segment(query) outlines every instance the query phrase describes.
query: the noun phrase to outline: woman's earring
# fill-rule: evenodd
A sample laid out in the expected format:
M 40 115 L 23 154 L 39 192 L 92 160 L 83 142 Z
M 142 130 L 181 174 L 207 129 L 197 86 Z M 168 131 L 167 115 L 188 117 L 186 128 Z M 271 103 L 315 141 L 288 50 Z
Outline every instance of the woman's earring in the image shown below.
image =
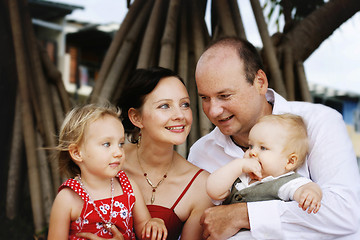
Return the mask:
M 138 138 L 137 142 L 137 146 L 139 149 L 141 142 L 141 134 L 140 132 Z

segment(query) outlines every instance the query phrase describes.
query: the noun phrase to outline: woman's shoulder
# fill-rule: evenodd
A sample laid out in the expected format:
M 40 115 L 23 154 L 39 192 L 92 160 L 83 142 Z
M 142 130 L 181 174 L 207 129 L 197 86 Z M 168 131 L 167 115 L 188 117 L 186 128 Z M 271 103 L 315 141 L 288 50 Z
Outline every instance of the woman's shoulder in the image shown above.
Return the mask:
M 186 176 L 186 181 L 188 182 L 192 181 L 192 185 L 195 186 L 199 185 L 200 187 L 204 187 L 203 185 L 209 175 L 209 173 L 205 170 L 200 168 L 186 160 L 185 158 L 181 157 L 181 160 L 179 160 L 180 164 L 178 165 L 181 165 L 177 167 L 178 175 L 182 176 Z

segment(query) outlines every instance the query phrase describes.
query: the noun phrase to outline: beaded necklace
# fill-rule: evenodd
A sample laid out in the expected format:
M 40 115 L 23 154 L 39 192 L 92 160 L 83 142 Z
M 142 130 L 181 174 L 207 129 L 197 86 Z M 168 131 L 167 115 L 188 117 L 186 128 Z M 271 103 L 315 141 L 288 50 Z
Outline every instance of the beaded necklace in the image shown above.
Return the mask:
M 113 212 L 114 194 L 114 187 L 113 178 L 111 178 L 111 199 L 110 214 L 109 221 L 106 221 L 99 210 L 98 209 L 95 203 L 91 197 L 89 193 L 85 187 L 83 183 L 80 175 L 78 175 L 77 181 L 78 181 L 80 185 L 83 189 L 87 195 L 89 199 L 89 203 L 92 204 L 95 210 L 103 222 L 104 224 L 102 225 L 106 228 L 104 229 L 110 230 L 113 224 L 111 221 L 113 216 Z
M 171 167 L 172 166 L 173 158 L 171 163 L 167 169 L 161 180 L 155 185 L 152 182 L 148 177 L 147 175 L 148 175 L 144 170 L 140 162 L 140 159 L 138 151 L 138 146 L 136 150 L 137 154 L 137 159 L 140 167 L 142 171 L 147 183 L 149 184 L 152 189 L 151 204 L 153 204 L 155 200 L 155 195 L 156 191 L 159 186 L 167 177 L 167 173 Z

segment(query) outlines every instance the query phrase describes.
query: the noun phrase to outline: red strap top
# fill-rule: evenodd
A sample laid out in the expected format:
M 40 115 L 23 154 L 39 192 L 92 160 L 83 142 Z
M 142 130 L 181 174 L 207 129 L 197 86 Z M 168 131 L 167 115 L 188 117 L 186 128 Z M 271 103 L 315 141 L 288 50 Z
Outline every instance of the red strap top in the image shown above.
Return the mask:
M 204 169 L 200 169 L 193 177 L 170 209 L 162 206 L 156 205 L 147 205 L 147 207 L 152 217 L 155 217 L 163 219 L 165 223 L 166 227 L 168 231 L 168 235 L 167 240 L 177 240 L 179 237 L 181 233 L 184 224 L 176 214 L 174 211 L 174 209 L 186 193 L 196 178 L 203 170 Z
M 70 223 L 69 239 L 84 239 L 76 237 L 76 233 L 83 232 L 88 232 L 93 233 L 103 238 L 113 238 L 112 234 L 103 227 L 103 222 L 95 210 L 93 205 L 89 201 L 89 197 L 76 179 L 69 179 L 59 187 L 59 191 L 66 187 L 69 187 L 73 190 L 84 200 L 84 204 L 80 216 L 77 220 Z M 124 171 L 120 171 L 118 174 L 119 180 L 124 194 L 114 197 L 113 214 L 112 221 L 123 235 L 125 239 L 131 240 L 135 239 L 135 235 L 133 231 L 133 226 L 132 211 L 135 201 L 135 197 L 130 183 Z M 95 200 L 94 202 L 105 220 L 110 218 L 111 197 L 106 199 Z

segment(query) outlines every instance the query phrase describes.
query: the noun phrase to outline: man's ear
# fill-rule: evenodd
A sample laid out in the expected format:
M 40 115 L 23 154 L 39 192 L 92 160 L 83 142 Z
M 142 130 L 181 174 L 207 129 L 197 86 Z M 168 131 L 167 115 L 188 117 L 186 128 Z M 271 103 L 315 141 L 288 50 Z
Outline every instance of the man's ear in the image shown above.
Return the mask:
M 77 163 L 79 163 L 83 161 L 81 154 L 81 152 L 79 146 L 76 144 L 70 144 L 69 149 L 69 153 L 72 159 Z
M 141 115 L 139 111 L 133 108 L 130 108 L 128 111 L 128 115 L 130 120 L 133 124 L 134 125 L 139 128 L 142 128 L 143 127 L 142 123 L 141 119 L 142 121 Z
M 255 77 L 254 82 L 253 86 L 254 85 L 260 94 L 265 95 L 267 91 L 268 87 L 268 82 L 267 77 L 264 71 L 260 69 L 259 69 L 256 74 Z
M 285 168 L 287 171 L 291 171 L 295 169 L 296 169 L 297 165 L 299 159 L 297 154 L 293 153 L 288 156 L 288 158 L 287 163 L 285 167 Z

